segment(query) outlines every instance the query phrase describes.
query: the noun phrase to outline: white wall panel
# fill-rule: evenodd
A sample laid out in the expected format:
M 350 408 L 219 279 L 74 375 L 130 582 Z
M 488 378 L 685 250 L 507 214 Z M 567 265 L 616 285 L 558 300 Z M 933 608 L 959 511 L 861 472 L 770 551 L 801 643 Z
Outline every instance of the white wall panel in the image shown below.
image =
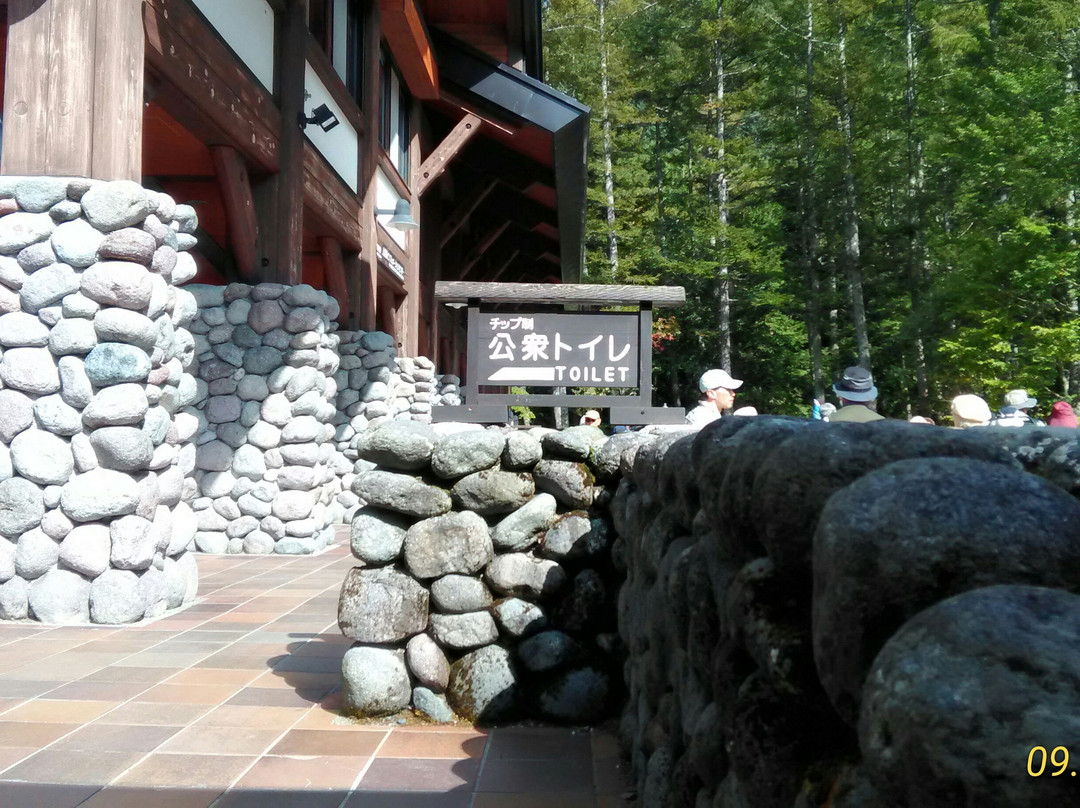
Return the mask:
M 274 89 L 274 36 L 275 28 L 274 13 L 264 0 L 193 0 L 194 4 L 243 62 L 269 91 Z
M 311 65 L 305 63 L 305 89 L 309 96 L 304 103 L 304 111 L 309 117 L 315 107 L 326 104 L 338 119 L 339 125 L 329 132 L 325 132 L 317 125 L 309 124 L 305 132 L 312 144 L 323 156 L 337 172 L 353 192 L 357 193 L 359 142 L 358 135 L 317 75 Z

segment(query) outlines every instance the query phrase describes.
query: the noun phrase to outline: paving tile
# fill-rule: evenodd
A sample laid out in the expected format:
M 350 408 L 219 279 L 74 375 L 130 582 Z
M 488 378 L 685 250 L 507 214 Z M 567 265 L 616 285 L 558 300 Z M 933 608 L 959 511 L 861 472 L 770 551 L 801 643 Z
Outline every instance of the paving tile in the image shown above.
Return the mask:
M 499 728 L 494 730 L 488 755 L 492 759 L 547 760 L 554 758 L 588 758 L 592 749 L 589 730 L 570 730 L 559 728 Z
M 0 679 L 0 698 L 34 698 L 66 682 L 39 680 L 35 681 L 19 680 L 8 680 Z M 53 671 L 54 677 L 57 672 Z
M 0 804 L 5 808 L 75 808 L 82 805 L 84 801 L 102 787 L 98 785 L 77 785 L 42 783 L 8 782 L 0 780 Z
M 200 725 L 184 729 L 174 735 L 164 743 L 159 751 L 163 752 L 187 754 L 211 754 L 252 756 L 262 754 L 281 734 L 281 730 L 275 728 L 263 729 L 248 727 L 226 727 L 207 725 Z
M 386 737 L 386 732 L 378 730 L 362 730 L 351 733 L 344 733 L 327 730 L 309 730 L 295 729 L 290 731 L 271 749 L 269 754 L 287 756 L 314 756 L 321 755 L 330 756 L 363 757 L 371 756 Z
M 102 682 L 81 680 L 60 686 L 43 694 L 38 698 L 50 700 L 81 700 L 106 701 L 116 703 L 120 703 L 138 695 L 148 685 L 144 684 L 140 685 L 127 682 Z
M 24 759 L 38 751 L 38 747 L 24 746 L 26 747 L 0 747 L 0 772 Z M 4 804 L 2 799 L 3 789 L 2 783 L 0 785 L 0 805 Z
M 222 788 L 184 788 L 107 786 L 79 805 L 79 808 L 149 808 L 209 808 L 222 792 Z
M 225 668 L 264 671 L 285 657 L 283 653 L 273 656 L 228 650 L 213 654 L 193 664 L 194 667 L 204 668 Z
M 115 707 L 114 703 L 97 701 L 53 701 L 33 700 L 8 711 L 4 715 L 5 721 L 20 721 L 66 723 L 83 723 L 91 721 Z
M 203 653 L 170 653 L 152 650 L 148 650 L 117 661 L 115 666 L 172 668 L 174 669 L 185 668 L 198 662 L 207 655 Z
M 329 657 L 301 657 L 289 656 L 273 665 L 274 671 L 293 671 L 327 673 L 340 672 L 341 668 L 341 658 Z
M 75 731 L 82 725 L 73 723 L 39 723 L 2 720 L 0 724 L 0 747 L 33 747 L 37 749 L 47 746 L 63 736 Z
M 358 789 L 370 791 L 392 789 L 414 791 L 447 791 L 457 788 L 471 789 L 476 780 L 481 761 L 474 759 L 410 759 L 376 758 L 358 785 Z
M 551 808 L 557 804 L 558 808 L 596 808 L 596 799 L 589 790 L 580 792 L 561 792 L 555 801 L 550 794 L 512 793 L 477 793 L 472 804 L 472 808 Z
M 324 695 L 340 684 L 341 680 L 341 672 L 331 673 L 291 672 L 278 672 L 270 670 L 258 675 L 248 686 L 254 688 L 264 688 L 313 689 L 321 687 L 326 687 Z
M 109 666 L 90 673 L 82 677 L 79 681 L 114 682 L 137 684 L 155 684 L 167 678 L 172 672 L 168 669 L 157 667 Z
M 225 703 L 229 705 L 283 707 L 301 707 L 306 708 L 318 702 L 330 689 L 329 684 L 317 687 L 291 688 L 263 688 L 249 687 L 239 691 Z
M 141 758 L 145 754 L 140 752 L 51 750 L 46 749 L 7 769 L 2 776 L 6 779 L 42 783 L 85 784 L 104 786 Z
M 219 787 L 223 790 L 254 762 L 255 757 L 241 756 L 173 754 L 157 753 L 146 758 L 117 780 L 115 785 L 166 787 Z
M 437 758 L 454 759 L 477 758 L 482 756 L 489 740 L 485 737 L 472 737 L 462 734 L 433 732 L 422 730 L 404 730 L 394 729 L 376 754 L 380 758 Z
M 346 793 L 358 779 L 368 761 L 368 757 L 353 757 L 331 756 L 300 757 L 267 756 L 259 759 L 255 764 L 235 785 L 239 788 L 267 788 L 282 789 L 292 787 L 299 783 L 305 784 L 305 790 L 335 789 Z
M 250 683 L 262 675 L 256 671 L 245 669 L 199 668 L 190 668 L 179 672 L 167 679 L 166 684 L 170 686 L 177 685 L 231 685 L 236 689 Z
M 302 708 L 238 706 L 223 705 L 215 708 L 199 720 L 198 725 L 209 726 L 240 726 L 284 729 L 290 726 L 305 714 Z
M 470 789 L 462 787 L 451 791 L 391 791 L 385 790 L 380 792 L 368 791 L 359 791 L 349 796 L 343 808 L 469 808 L 473 796 Z
M 133 752 L 149 753 L 177 732 L 177 727 L 163 726 L 94 724 L 83 727 L 71 734 L 58 740 L 50 746 L 50 750 Z
M 176 703 L 193 704 L 220 704 L 229 698 L 237 689 L 236 685 L 228 684 L 211 685 L 185 684 L 174 684 L 169 682 L 154 686 L 139 695 L 139 701 L 151 703 L 170 704 Z
M 214 808 L 338 808 L 347 794 L 345 790 L 310 791 L 303 790 L 259 789 L 239 789 L 233 788 L 224 793 L 219 802 L 215 803 Z
M 95 723 L 165 726 L 184 726 L 190 724 L 211 709 L 211 705 L 183 704 L 164 704 L 133 701 L 122 705 L 99 718 Z
M 58 668 L 45 664 L 40 660 L 35 660 L 10 669 L 0 675 L 0 683 L 8 680 L 25 681 L 35 681 L 56 682 L 58 674 Z M 5 651 L 5 653 L 19 653 L 18 649 L 11 651 Z
M 477 792 L 501 792 L 505 793 L 536 792 L 540 793 L 592 790 L 593 781 L 589 757 L 539 760 L 492 759 L 489 755 L 477 785 Z

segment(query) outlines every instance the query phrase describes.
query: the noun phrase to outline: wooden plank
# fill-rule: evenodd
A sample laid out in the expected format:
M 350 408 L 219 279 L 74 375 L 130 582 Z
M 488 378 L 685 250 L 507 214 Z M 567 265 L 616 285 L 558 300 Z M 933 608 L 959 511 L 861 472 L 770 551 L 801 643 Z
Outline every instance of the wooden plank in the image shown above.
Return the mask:
M 520 250 L 514 249 L 507 259 L 491 273 L 490 282 L 497 282 L 504 274 L 520 253 Z
M 45 163 L 36 173 L 59 175 L 93 176 L 92 152 L 94 143 L 95 85 L 97 61 L 96 22 L 99 3 L 95 0 L 50 0 L 42 5 L 42 10 L 49 15 L 49 40 L 47 49 L 36 57 L 39 67 L 48 73 L 48 97 L 41 100 L 48 112 Z M 114 85 L 117 78 L 106 74 L 99 77 L 106 85 L 96 84 L 99 91 L 120 90 Z
M 522 284 L 438 281 L 435 286 L 435 296 L 442 303 L 467 302 L 472 299 L 482 300 L 486 303 L 526 303 L 604 305 L 635 305 L 648 302 L 655 307 L 675 307 L 685 304 L 685 291 L 683 287 L 666 286 L 569 284 Z
M 410 357 L 419 355 L 419 339 L 422 305 L 420 290 L 420 233 L 423 225 L 422 206 L 417 203 L 413 214 L 416 221 L 422 227 L 406 232 L 406 251 L 407 255 L 405 285 L 406 294 L 403 303 L 403 344 L 405 355 Z M 410 187 L 415 188 L 419 185 L 419 173 L 421 165 L 421 147 L 420 142 L 422 123 L 422 106 L 418 103 L 413 103 L 410 112 L 410 125 L 409 162 L 410 170 L 408 179 Z M 418 198 L 415 194 L 413 200 Z
M 302 281 L 304 175 L 305 171 L 305 139 L 298 123 L 298 117 L 303 110 L 305 69 L 305 46 L 307 39 L 307 4 L 305 0 L 291 0 L 280 20 L 280 49 L 276 72 L 280 79 L 280 108 L 281 114 L 279 171 L 277 185 L 278 203 L 277 242 L 277 264 L 275 276 L 280 283 L 295 285 Z
M 440 247 L 444 247 L 458 231 L 484 199 L 494 190 L 499 181 L 493 178 L 480 180 L 458 206 L 447 220 L 443 228 L 440 240 Z
M 480 131 L 480 120 L 474 115 L 466 114 L 432 152 L 419 168 L 419 177 L 415 192 L 417 196 L 423 195 L 429 186 L 443 174 L 452 159 L 468 141 L 472 137 Z
M 309 32 L 306 43 L 306 57 L 308 62 L 358 135 L 362 135 L 365 130 L 365 125 L 362 111 L 350 93 L 337 72 L 334 68 L 330 58 L 320 46 L 315 38 Z
M 340 309 L 337 321 L 343 324 L 347 322 L 349 310 L 346 286 L 346 272 L 341 245 L 336 239 L 329 237 L 319 237 L 319 245 L 326 274 L 327 287 L 326 291 L 338 301 Z
M 271 173 L 278 169 L 278 143 L 281 118 L 273 103 L 248 75 L 236 65 L 236 60 L 225 50 L 216 37 L 183 1 L 175 0 L 146 0 L 143 6 L 146 63 L 164 82 L 156 101 L 191 129 L 194 118 L 205 116 L 211 127 L 225 137 L 224 142 L 237 148 L 259 169 Z
M 377 164 L 382 169 L 386 179 L 390 181 L 399 197 L 412 199 L 412 191 L 406 181 L 401 176 L 389 156 L 378 143 L 377 138 L 371 138 L 375 141 L 377 156 Z
M 48 99 L 48 71 L 42 68 L 45 55 L 49 53 L 50 7 L 37 0 L 11 0 L 8 9 L 8 30 L 3 120 L 7 123 L 2 144 L 2 167 L 5 174 L 27 175 L 44 173 L 47 150 L 46 134 L 49 116 Z
M 303 167 L 304 171 L 303 198 L 305 205 L 317 215 L 319 219 L 331 228 L 339 240 L 350 249 L 360 250 L 362 245 L 361 208 L 359 201 L 336 175 L 322 156 L 311 144 L 305 141 L 303 151 Z
M 393 336 L 396 342 L 400 342 L 399 328 L 396 297 L 393 288 L 381 283 L 378 288 L 378 309 L 382 315 L 385 332 Z
M 380 31 L 381 27 L 379 3 L 369 2 L 363 20 L 364 49 L 365 62 L 363 72 L 364 98 L 368 100 L 364 108 L 367 136 L 362 140 L 361 181 L 359 186 L 364 192 L 361 224 L 363 228 L 364 240 L 359 262 L 356 296 L 359 327 L 368 332 L 376 329 L 378 272 L 377 253 L 378 229 L 374 212 L 377 206 L 378 185 L 376 171 L 381 150 L 376 134 L 379 130 L 379 104 L 374 100 L 380 98 Z
M 142 129 L 144 110 L 144 37 L 141 10 L 142 0 L 97 0 L 96 37 L 93 106 L 92 176 L 99 179 L 140 181 L 142 177 Z
M 256 280 L 259 266 L 258 243 L 258 226 L 255 206 L 250 179 L 244 159 L 234 148 L 227 146 L 211 146 L 210 148 L 226 213 L 230 245 L 235 255 L 239 274 L 246 280 Z
M 439 76 L 434 51 L 420 12 L 414 0 L 380 0 L 381 29 L 384 36 L 411 94 L 419 100 L 437 100 L 439 96 Z

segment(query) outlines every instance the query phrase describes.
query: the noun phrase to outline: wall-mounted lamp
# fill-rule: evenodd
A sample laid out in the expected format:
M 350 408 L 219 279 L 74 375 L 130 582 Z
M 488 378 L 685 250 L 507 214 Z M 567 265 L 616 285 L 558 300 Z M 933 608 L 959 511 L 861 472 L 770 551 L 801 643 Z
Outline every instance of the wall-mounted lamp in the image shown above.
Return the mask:
M 313 109 L 311 117 L 305 116 L 302 112 L 298 113 L 298 123 L 301 129 L 306 129 L 307 124 L 317 124 L 324 132 L 328 132 L 340 123 L 337 117 L 329 108 L 326 104 L 322 104 Z
M 375 208 L 375 216 L 392 214 L 392 218 L 386 223 L 390 227 L 405 231 L 419 228 L 420 225 L 412 218 L 409 199 L 399 199 L 396 204 L 394 209 L 385 209 Z

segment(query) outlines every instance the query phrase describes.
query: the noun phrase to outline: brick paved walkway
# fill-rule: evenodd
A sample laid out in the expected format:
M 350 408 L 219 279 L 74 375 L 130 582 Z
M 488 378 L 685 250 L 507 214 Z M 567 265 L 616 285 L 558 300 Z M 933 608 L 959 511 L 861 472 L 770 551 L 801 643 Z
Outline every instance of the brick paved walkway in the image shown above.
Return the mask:
M 283 807 L 326 808 L 612 808 L 623 805 L 624 773 L 611 735 L 600 731 L 528 727 L 486 729 L 357 724 L 338 714 L 340 658 L 348 643 L 336 627 L 337 596 L 346 571 L 353 563 L 346 543 L 315 557 L 200 557 L 200 595 L 196 604 L 174 615 L 131 628 L 43 627 L 36 624 L 0 624 L 0 808 L 192 808 Z

